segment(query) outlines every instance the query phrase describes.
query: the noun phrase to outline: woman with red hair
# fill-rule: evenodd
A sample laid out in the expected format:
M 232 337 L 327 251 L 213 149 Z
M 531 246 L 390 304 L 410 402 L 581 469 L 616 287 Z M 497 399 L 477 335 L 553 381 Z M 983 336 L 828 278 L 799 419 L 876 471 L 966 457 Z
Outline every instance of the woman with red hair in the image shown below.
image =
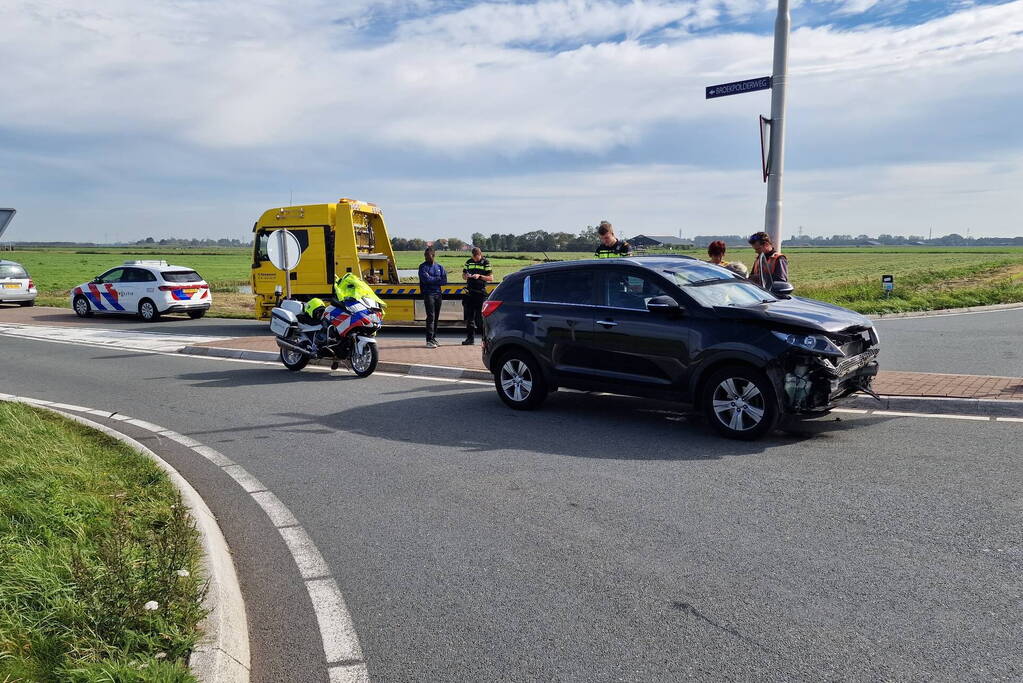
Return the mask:
M 731 263 L 724 260 L 724 256 L 727 248 L 724 241 L 718 240 L 711 242 L 708 246 L 708 253 L 711 263 L 728 269 L 743 277 L 748 277 L 748 269 L 740 262 Z

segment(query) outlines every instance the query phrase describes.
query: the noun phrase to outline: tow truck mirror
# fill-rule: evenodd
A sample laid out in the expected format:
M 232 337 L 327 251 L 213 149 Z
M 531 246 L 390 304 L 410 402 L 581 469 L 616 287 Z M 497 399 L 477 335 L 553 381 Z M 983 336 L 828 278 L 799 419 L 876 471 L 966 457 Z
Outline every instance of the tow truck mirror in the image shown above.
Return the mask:
M 792 284 L 788 282 L 779 281 L 772 283 L 771 292 L 776 296 L 783 299 L 790 299 L 794 288 Z
M 664 295 L 653 297 L 647 302 L 647 310 L 652 313 L 658 313 L 671 316 L 676 316 L 681 315 L 682 310 L 679 304 L 674 298 Z

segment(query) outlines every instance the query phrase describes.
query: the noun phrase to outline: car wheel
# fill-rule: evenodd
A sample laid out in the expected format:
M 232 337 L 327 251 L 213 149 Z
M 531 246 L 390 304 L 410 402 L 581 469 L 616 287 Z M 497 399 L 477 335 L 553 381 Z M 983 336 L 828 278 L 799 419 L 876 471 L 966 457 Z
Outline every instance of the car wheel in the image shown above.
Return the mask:
M 157 321 L 160 317 L 160 313 L 155 304 L 150 299 L 143 299 L 139 305 L 138 314 L 141 319 L 146 322 L 152 322 Z
M 205 315 L 206 311 L 205 309 L 200 309 L 202 310 L 188 311 L 188 317 L 192 319 L 197 319 L 201 318 Z
M 779 409 L 773 386 L 764 374 L 751 368 L 739 366 L 725 367 L 714 373 L 704 385 L 702 400 L 703 411 L 714 428 L 725 437 L 746 440 L 756 440 L 774 429 L 779 417 Z
M 19 302 L 20 307 L 30 307 L 34 306 L 35 302 L 35 300 L 29 300 L 27 301 Z
M 88 301 L 84 296 L 78 295 L 73 299 L 73 308 L 77 316 L 83 318 L 92 316 L 93 314 L 91 307 Z
M 530 410 L 536 408 L 546 399 L 548 392 L 545 380 L 537 362 L 530 354 L 520 351 L 513 351 L 501 358 L 494 376 L 496 389 L 503 402 L 511 408 L 519 410 Z

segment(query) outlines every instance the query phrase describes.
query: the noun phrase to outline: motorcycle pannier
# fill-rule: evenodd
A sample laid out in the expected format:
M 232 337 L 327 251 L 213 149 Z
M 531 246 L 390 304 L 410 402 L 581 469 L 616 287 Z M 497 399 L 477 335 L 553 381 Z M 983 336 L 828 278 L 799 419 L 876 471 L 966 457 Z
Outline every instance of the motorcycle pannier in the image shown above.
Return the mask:
M 271 313 L 271 319 L 270 330 L 276 335 L 284 337 L 287 336 L 292 327 L 297 325 L 296 317 L 289 311 L 278 308 L 274 308 Z

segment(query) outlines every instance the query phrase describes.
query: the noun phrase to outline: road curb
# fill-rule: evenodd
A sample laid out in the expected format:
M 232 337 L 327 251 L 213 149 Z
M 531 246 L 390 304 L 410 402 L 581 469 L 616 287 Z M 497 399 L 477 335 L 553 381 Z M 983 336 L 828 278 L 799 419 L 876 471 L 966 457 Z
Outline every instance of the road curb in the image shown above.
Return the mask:
M 486 371 L 446 366 L 440 366 L 384 361 L 378 361 L 377 369 L 384 372 L 420 377 L 465 380 L 492 381 L 492 374 Z M 279 362 L 280 358 L 278 352 L 258 351 L 189 345 L 179 350 L 181 354 L 240 360 L 271 362 Z M 310 364 L 328 367 L 332 364 L 330 360 L 315 359 Z
M 865 410 L 876 410 L 944 415 L 958 414 L 995 418 L 1000 417 L 1023 418 L 1023 401 L 1015 400 L 980 399 L 913 396 L 903 396 L 881 395 L 879 401 L 867 395 L 857 394 L 841 400 L 838 407 Z
M 126 434 L 78 415 L 60 410 L 60 404 L 49 405 L 15 396 L 10 397 L 0 396 L 0 400 L 23 402 L 55 413 L 114 438 L 153 460 L 167 475 L 180 494 L 200 534 L 203 548 L 203 563 L 208 585 L 203 602 L 208 614 L 202 625 L 203 635 L 189 658 L 189 667 L 198 680 L 204 683 L 247 683 L 250 679 L 250 657 L 247 616 L 238 578 L 227 542 L 213 514 L 200 495 L 176 469 L 153 451 Z
M 1023 303 L 1010 303 L 1008 304 L 1000 304 L 981 306 L 946 309 L 939 309 L 924 311 L 915 311 L 898 313 L 878 314 L 867 315 L 866 317 L 872 320 L 879 321 L 904 318 L 931 317 L 947 315 L 970 313 L 979 313 L 1018 309 L 1023 308 Z

